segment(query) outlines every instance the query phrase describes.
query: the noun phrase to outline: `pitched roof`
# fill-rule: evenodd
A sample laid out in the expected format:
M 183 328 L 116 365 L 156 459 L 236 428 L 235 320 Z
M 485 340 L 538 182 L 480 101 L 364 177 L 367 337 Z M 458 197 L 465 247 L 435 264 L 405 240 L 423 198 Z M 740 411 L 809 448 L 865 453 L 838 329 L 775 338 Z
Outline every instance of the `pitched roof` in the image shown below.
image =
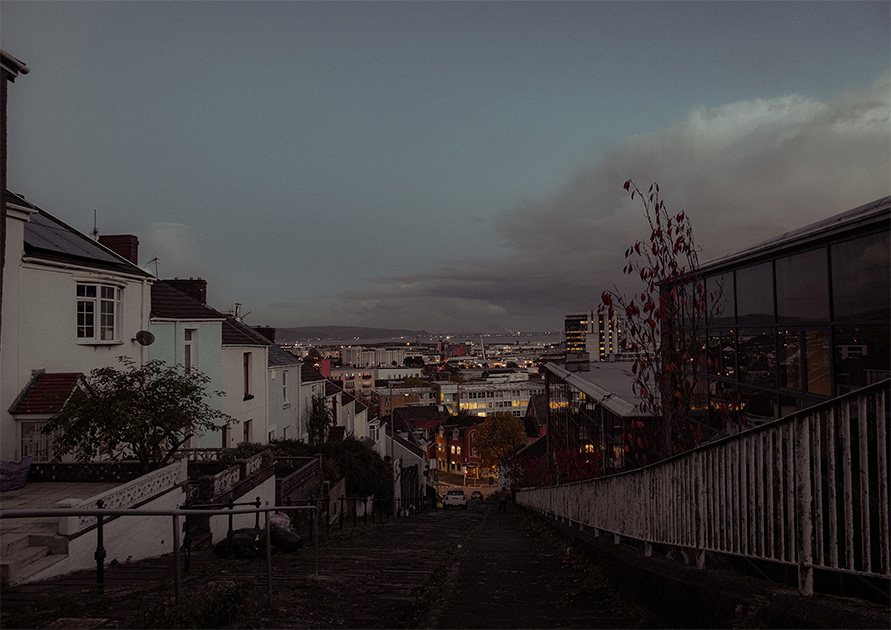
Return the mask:
M 325 380 L 324 376 L 310 364 L 304 363 L 302 367 L 301 377 L 303 383 L 313 382 L 318 381 Z
M 224 320 L 226 316 L 175 288 L 164 281 L 160 280 L 153 283 L 151 289 L 151 317 L 182 319 L 215 319 Z
M 274 345 L 264 336 L 242 322 L 229 315 L 223 323 L 222 330 L 222 345 L 251 346 L 269 346 Z
M 39 373 L 34 376 L 25 388 L 11 410 L 11 414 L 55 414 L 59 412 L 68 400 L 79 380 L 85 376 L 81 373 Z
M 272 343 L 268 349 L 268 362 L 270 366 L 277 367 L 296 366 L 302 364 L 302 361 L 292 353 L 285 350 L 276 344 Z
M 24 252 L 26 256 L 49 261 L 62 262 L 144 277 L 153 277 L 149 273 L 38 207 L 17 194 L 7 191 L 10 204 L 27 208 L 34 211 L 24 226 Z

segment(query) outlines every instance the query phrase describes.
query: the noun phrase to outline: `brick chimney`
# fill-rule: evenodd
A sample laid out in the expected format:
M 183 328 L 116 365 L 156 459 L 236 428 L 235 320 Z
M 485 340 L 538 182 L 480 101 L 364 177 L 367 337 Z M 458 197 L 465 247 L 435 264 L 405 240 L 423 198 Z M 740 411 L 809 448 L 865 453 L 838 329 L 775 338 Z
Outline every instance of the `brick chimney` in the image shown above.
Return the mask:
M 110 249 L 133 264 L 138 266 L 138 238 L 134 235 L 99 235 L 99 243 Z
M 173 279 L 166 279 L 163 281 L 176 289 L 184 293 L 193 299 L 205 305 L 207 304 L 207 284 L 206 280 L 199 278 L 195 278 L 183 279 L 175 278 Z
M 271 342 L 275 343 L 276 332 L 276 328 L 267 326 L 258 326 L 253 328 L 259 333 L 265 337 Z

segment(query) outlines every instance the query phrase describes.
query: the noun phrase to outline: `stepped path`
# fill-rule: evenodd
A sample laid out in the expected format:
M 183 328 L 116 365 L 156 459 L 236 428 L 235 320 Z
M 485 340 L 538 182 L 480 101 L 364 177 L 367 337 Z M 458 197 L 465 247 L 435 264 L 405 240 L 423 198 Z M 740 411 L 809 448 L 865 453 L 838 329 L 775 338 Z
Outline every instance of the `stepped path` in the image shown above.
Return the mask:
M 495 501 L 473 501 L 467 510 L 440 510 L 374 524 L 331 529 L 320 542 L 317 579 L 312 548 L 273 556 L 271 604 L 267 592 L 268 576 L 265 560 L 218 560 L 208 551 L 192 552 L 191 569 L 183 576 L 183 601 L 178 608 L 174 604 L 172 556 L 105 568 L 105 590 L 97 588 L 92 571 L 5 590 L 0 597 L 3 628 L 30 627 L 83 628 L 203 627 L 326 628 L 512 628 L 636 627 L 651 620 L 619 599 L 594 568 L 581 566 L 557 541 L 551 541 L 517 511 L 498 512 Z

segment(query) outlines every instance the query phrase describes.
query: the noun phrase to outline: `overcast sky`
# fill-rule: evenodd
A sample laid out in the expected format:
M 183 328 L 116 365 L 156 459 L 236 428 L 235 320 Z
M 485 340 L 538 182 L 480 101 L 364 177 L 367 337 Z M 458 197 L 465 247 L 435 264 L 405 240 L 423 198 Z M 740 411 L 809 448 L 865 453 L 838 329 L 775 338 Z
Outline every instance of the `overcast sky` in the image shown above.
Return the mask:
M 139 237 L 141 264 L 158 257 L 160 277 L 206 277 L 210 304 L 223 312 L 239 301 L 253 326 L 356 325 L 452 332 L 560 330 L 563 315 L 597 306 L 602 289 L 621 283 L 624 248 L 647 235 L 641 206 L 621 189 L 629 177 L 643 188 L 657 180 L 670 211 L 687 211 L 704 262 L 891 193 L 891 2 L 22 2 L 0 2 L 0 43 L 32 70 L 9 87 L 9 188 L 87 234 L 96 209 L 100 234 L 133 233 Z

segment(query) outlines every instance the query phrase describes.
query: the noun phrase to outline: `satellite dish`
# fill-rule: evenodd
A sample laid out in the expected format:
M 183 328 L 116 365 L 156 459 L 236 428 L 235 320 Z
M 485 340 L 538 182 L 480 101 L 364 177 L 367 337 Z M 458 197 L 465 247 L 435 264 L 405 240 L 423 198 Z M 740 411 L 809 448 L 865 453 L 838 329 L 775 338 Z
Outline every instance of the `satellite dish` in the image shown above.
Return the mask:
M 152 344 L 155 340 L 155 336 L 149 331 L 145 330 L 141 330 L 136 333 L 135 338 L 136 342 L 143 346 L 148 346 Z

